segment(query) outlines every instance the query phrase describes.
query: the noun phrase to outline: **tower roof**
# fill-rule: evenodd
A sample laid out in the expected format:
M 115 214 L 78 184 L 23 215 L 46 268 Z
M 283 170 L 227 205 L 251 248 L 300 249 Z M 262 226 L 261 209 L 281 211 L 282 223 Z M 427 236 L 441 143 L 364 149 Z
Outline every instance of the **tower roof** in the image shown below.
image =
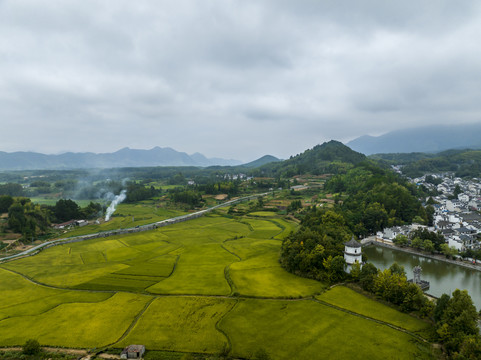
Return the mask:
M 346 245 L 344 246 L 356 248 L 361 247 L 363 246 L 358 242 L 355 239 L 354 241 L 354 237 L 352 237 L 350 241 L 343 244 Z

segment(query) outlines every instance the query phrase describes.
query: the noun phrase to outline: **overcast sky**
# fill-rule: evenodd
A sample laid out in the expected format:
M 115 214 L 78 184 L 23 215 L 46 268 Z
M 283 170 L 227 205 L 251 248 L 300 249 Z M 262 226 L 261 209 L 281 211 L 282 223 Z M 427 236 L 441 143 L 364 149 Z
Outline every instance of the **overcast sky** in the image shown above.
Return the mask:
M 221 157 L 249 161 L 266 154 L 287 158 L 330 139 L 346 141 L 365 134 L 378 135 L 392 130 L 423 125 L 481 122 L 481 1 L 471 1 L 301 0 L 218 0 L 134 1 L 0 0 L 0 151 L 30 150 L 47 153 L 74 151 L 112 152 L 124 147 L 149 149 L 155 146 L 168 147 L 189 153 L 200 152 L 209 157 Z

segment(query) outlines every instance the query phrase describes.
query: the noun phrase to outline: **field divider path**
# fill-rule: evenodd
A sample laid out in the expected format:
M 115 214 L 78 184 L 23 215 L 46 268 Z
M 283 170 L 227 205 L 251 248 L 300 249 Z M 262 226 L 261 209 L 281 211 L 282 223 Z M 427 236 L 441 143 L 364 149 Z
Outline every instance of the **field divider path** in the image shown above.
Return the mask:
M 224 335 L 227 340 L 227 353 L 230 353 L 232 349 L 232 343 L 227 333 L 219 327 L 219 323 L 231 312 L 232 312 L 237 305 L 238 305 L 239 301 L 237 298 L 236 301 L 230 309 L 224 314 L 220 318 L 215 324 L 215 327 L 217 331 Z
M 375 322 L 382 325 L 389 327 L 395 330 L 400 331 L 409 335 L 424 343 L 428 343 L 430 342 L 421 336 L 401 327 L 392 324 L 384 321 L 360 314 L 350 310 L 340 307 L 318 299 L 313 297 L 312 300 L 320 304 L 349 314 L 355 316 L 362 318 L 366 320 Z
M 173 266 L 171 271 L 167 277 L 166 278 L 166 279 L 171 277 L 175 271 L 179 260 L 181 255 L 182 254 L 178 254 L 176 257 L 176 259 Z
M 132 322 L 129 326 L 117 341 L 114 342 L 105 346 L 105 347 L 109 347 L 114 345 L 118 343 L 124 339 L 130 332 L 150 306 L 158 297 L 156 296 L 152 296 L 152 299 L 148 301 L 144 307 L 135 317 Z

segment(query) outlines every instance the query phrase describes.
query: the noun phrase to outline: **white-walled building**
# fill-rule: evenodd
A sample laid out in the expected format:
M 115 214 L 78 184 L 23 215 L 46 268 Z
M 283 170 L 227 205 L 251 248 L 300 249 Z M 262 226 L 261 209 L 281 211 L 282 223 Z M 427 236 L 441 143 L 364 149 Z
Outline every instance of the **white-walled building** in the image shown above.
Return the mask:
M 350 273 L 352 265 L 356 263 L 357 261 L 360 265 L 362 262 L 362 247 L 360 243 L 353 239 L 355 238 L 353 236 L 352 239 L 344 244 L 345 245 L 344 258 L 347 264 L 347 269 L 345 270 L 349 273 Z

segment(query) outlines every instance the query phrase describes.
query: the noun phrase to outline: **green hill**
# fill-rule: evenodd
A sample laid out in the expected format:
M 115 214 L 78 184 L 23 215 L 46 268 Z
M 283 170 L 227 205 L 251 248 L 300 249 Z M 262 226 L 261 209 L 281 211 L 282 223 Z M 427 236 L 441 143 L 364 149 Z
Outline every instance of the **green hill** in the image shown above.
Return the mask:
M 309 174 L 318 175 L 328 173 L 337 173 L 342 169 L 346 169 L 366 160 L 366 156 L 360 153 L 354 151 L 340 142 L 333 140 L 309 149 L 302 153 L 282 162 L 264 165 L 259 169 L 263 175 L 289 177 L 300 174 Z

